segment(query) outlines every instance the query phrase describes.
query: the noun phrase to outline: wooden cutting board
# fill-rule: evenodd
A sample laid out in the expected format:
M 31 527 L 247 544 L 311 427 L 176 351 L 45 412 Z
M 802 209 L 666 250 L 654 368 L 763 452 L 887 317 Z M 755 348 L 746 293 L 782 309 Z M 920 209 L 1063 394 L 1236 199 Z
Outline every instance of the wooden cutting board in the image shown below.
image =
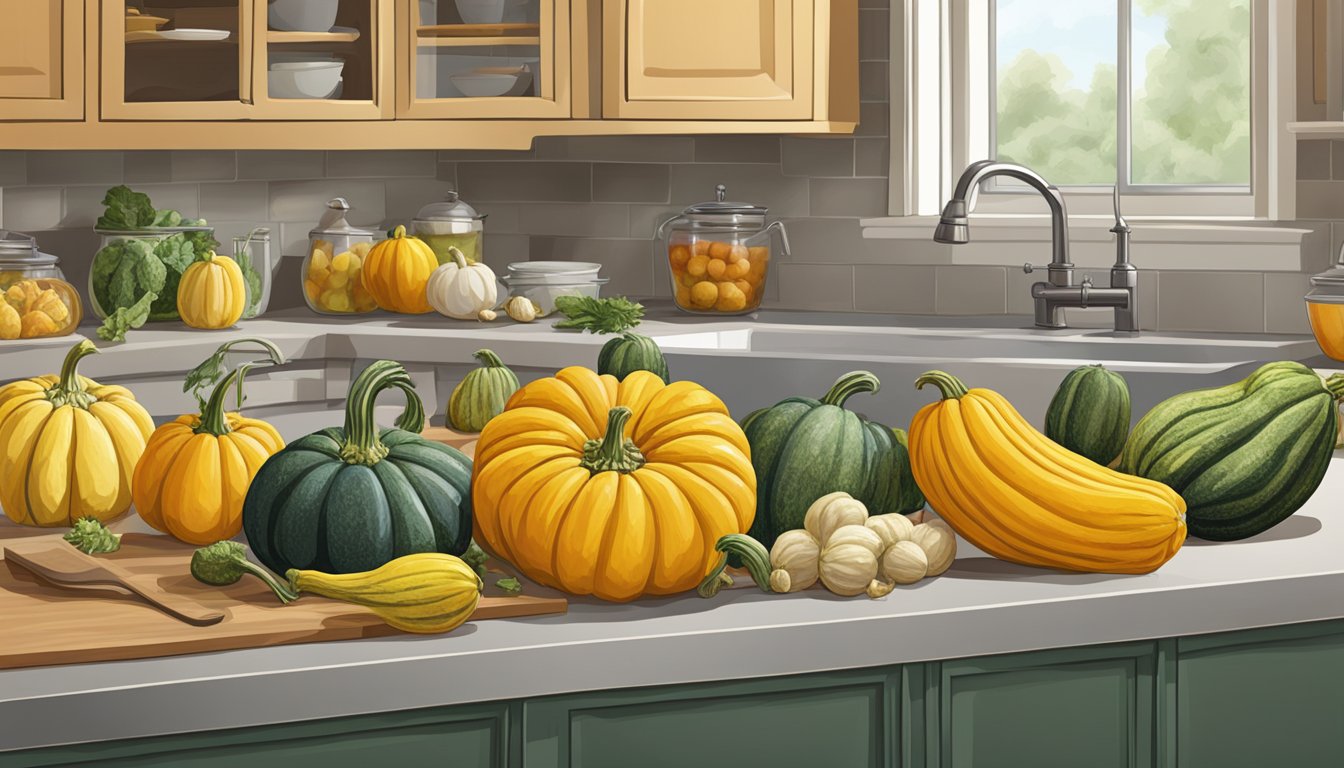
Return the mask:
M 365 608 L 309 595 L 283 607 L 261 580 L 248 576 L 228 588 L 199 584 L 188 572 L 193 547 L 161 534 L 127 532 L 118 551 L 102 555 L 130 572 L 152 577 L 160 588 L 226 614 L 222 622 L 197 628 L 174 619 L 130 593 L 113 587 L 61 588 L 47 584 L 19 565 L 0 560 L 0 669 L 142 658 L 312 642 L 399 635 Z M 487 589 L 470 621 L 565 613 L 568 607 L 564 596 L 525 581 L 522 596 L 506 597 L 491 585 L 502 573 L 486 578 Z M 39 537 L 59 542 L 62 531 L 19 527 L 0 517 L 0 554 L 6 541 Z M 433 427 L 427 436 L 462 448 L 475 438 Z M 144 525 L 131 515 L 109 526 L 117 531 Z

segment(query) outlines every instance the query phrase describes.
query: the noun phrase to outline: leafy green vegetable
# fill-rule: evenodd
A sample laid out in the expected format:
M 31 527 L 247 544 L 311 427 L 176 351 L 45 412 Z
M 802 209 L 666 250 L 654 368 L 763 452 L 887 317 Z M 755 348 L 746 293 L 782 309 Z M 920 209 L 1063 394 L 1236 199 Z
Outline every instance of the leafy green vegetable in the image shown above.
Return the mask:
M 248 560 L 244 546 L 240 543 L 228 539 L 195 550 L 190 562 L 190 573 L 200 582 L 216 586 L 226 586 L 236 583 L 246 574 L 251 573 L 264 581 L 272 590 L 283 604 L 296 600 L 299 596 L 268 571 Z
M 112 533 L 100 520 L 91 516 L 85 516 L 76 521 L 71 530 L 64 535 L 63 539 L 81 551 L 89 555 L 117 551 L 120 546 L 121 535 Z
M 581 329 L 597 334 L 618 333 L 639 324 L 644 313 L 644 307 L 624 297 L 616 297 L 601 299 L 578 296 L 560 296 L 555 299 L 555 308 L 567 318 L 556 323 L 554 327 L 560 329 Z
M 165 268 L 164 281 L 158 292 L 160 297 L 151 309 L 150 318 L 158 320 L 176 319 L 178 315 L 176 302 L 178 286 L 183 274 L 198 255 L 192 242 L 188 240 L 185 233 L 177 233 L 158 242 L 154 247 L 153 252 L 155 259 Z
M 174 210 L 163 210 L 156 211 L 152 225 L 154 227 L 176 227 L 181 225 L 183 218 L 179 212 Z
M 470 566 L 483 578 L 486 574 L 485 563 L 488 559 L 488 555 L 484 551 L 472 538 L 468 550 L 460 557 L 464 562 Z
M 509 596 L 515 596 L 522 593 L 522 585 L 516 577 L 510 577 L 495 581 L 495 586 L 499 588 Z
M 99 338 L 109 341 L 124 341 L 126 333 L 130 330 L 142 327 L 149 317 L 151 304 L 157 299 L 157 294 L 153 292 L 148 292 L 132 305 L 119 307 L 107 317 L 96 332 Z
M 225 358 L 232 348 L 239 345 L 250 343 L 260 346 L 269 355 L 269 362 L 276 365 L 285 364 L 283 354 L 275 344 L 267 339 L 256 337 L 249 337 L 228 342 L 222 345 L 208 358 L 187 374 L 184 381 L 183 392 L 192 392 L 203 412 L 206 402 L 205 391 L 212 389 L 217 382 L 223 378 Z M 240 410 L 244 400 L 239 377 L 238 407 Z M 262 360 L 254 362 L 263 363 L 268 361 Z
M 107 209 L 95 224 L 96 228 L 116 230 L 135 230 L 153 226 L 158 216 L 147 194 L 135 192 L 125 185 L 119 185 L 108 190 L 102 203 Z

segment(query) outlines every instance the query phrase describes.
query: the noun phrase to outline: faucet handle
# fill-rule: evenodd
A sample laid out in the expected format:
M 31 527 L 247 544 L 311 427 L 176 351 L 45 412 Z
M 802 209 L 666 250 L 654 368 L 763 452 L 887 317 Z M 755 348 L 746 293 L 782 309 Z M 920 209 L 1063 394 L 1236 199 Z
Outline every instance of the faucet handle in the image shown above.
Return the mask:
M 1034 266 L 1031 262 L 1026 262 L 1023 267 L 1023 272 L 1027 274 L 1031 274 L 1034 270 Z
M 1082 285 L 1089 288 L 1093 286 L 1093 282 L 1089 274 L 1085 273 L 1082 281 Z

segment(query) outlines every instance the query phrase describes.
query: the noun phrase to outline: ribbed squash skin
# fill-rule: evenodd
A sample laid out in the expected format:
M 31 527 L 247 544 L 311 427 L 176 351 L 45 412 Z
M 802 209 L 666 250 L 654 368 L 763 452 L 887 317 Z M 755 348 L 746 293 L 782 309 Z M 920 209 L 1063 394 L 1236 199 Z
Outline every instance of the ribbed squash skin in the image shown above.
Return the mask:
M 1128 387 L 1123 377 L 1101 365 L 1078 367 L 1066 375 L 1047 409 L 1044 433 L 1050 438 L 1064 447 L 1100 464 L 1111 466 L 1122 452 L 1129 432 L 1131 409 Z
M 430 312 L 432 308 L 428 300 L 427 289 L 430 277 L 439 265 L 437 258 L 430 247 L 420 239 L 406 234 L 405 227 L 399 225 L 390 233 L 388 238 L 375 245 L 369 252 L 362 266 L 361 275 L 364 285 L 380 308 L 397 313 L 420 314 Z
M 70 526 L 78 519 L 89 515 L 105 522 L 127 512 L 132 502 L 132 475 L 154 426 L 150 416 L 125 387 L 101 384 L 77 374 L 77 365 L 84 356 L 98 351 L 87 339 L 72 347 L 65 359 L 60 375 L 45 375 L 0 385 L 0 506 L 13 522 L 33 526 Z
M 743 421 L 758 482 L 758 501 L 755 521 L 749 534 L 768 549 L 782 532 L 803 527 L 805 512 L 813 502 L 829 493 L 843 491 L 864 503 L 873 514 L 915 511 L 923 507 L 924 498 L 911 473 L 905 433 L 868 420 L 842 407 L 852 394 L 878 391 L 880 381 L 871 373 L 859 371 L 841 376 L 822 400 L 803 397 L 789 398 L 771 407 L 749 414 Z
M 402 631 L 426 634 L 450 631 L 468 620 L 478 604 L 483 584 L 476 572 L 458 557 L 440 553 L 420 553 L 397 558 L 372 571 L 346 574 L 330 574 L 317 571 L 291 569 L 285 574 L 295 591 L 311 593 L 368 607 L 389 625 Z
M 1152 572 L 1176 554 L 1186 538 L 1185 503 L 1175 491 L 1160 483 L 1122 474 L 1069 451 L 1035 430 L 1002 396 L 988 389 L 969 389 L 948 373 L 932 371 L 919 378 L 917 386 L 933 382 L 943 393 L 943 400 L 923 407 L 915 416 L 910 430 L 911 462 L 916 480 L 936 513 L 970 543 L 996 557 L 1025 565 L 1077 571 L 1131 574 Z
M 211 330 L 227 328 L 233 325 L 240 319 L 247 304 L 247 285 L 241 270 L 236 261 L 230 257 L 211 254 L 208 260 L 197 261 L 188 266 L 181 279 L 177 295 L 177 310 L 184 323 L 195 328 Z
M 518 378 L 500 359 L 495 353 L 485 348 L 473 354 L 481 363 L 481 367 L 470 371 L 454 389 L 447 405 L 447 418 L 449 426 L 461 431 L 473 433 L 480 432 L 489 420 L 502 413 L 508 400 L 521 387 Z
M 1120 471 L 1163 482 L 1181 493 L 1189 507 L 1187 521 L 1192 535 L 1209 540 L 1236 540 L 1254 536 L 1283 521 L 1301 507 L 1316 490 L 1328 468 L 1337 436 L 1337 401 L 1344 393 L 1344 374 L 1334 374 L 1325 382 L 1310 368 L 1295 362 L 1274 362 L 1261 367 L 1244 380 L 1224 387 L 1193 391 L 1172 397 L 1153 408 L 1136 426 L 1120 459 Z
M 663 353 L 654 340 L 646 336 L 627 332 L 606 342 L 600 351 L 597 370 L 599 374 L 611 375 L 621 380 L 637 370 L 646 370 L 658 376 L 666 383 L 670 383 L 670 372 Z
M 433 551 L 456 555 L 465 552 L 471 540 L 470 460 L 458 450 L 420 437 L 425 413 L 405 369 L 392 361 L 376 361 L 355 379 L 348 397 L 345 428 L 326 428 L 296 440 L 266 461 L 249 487 L 243 509 L 243 528 L 253 553 L 269 568 L 280 573 L 292 568 L 318 570 L 328 573 L 366 572 L 404 555 Z M 379 430 L 373 420 L 373 403 L 377 393 L 390 386 L 404 390 L 408 408 L 395 427 Z

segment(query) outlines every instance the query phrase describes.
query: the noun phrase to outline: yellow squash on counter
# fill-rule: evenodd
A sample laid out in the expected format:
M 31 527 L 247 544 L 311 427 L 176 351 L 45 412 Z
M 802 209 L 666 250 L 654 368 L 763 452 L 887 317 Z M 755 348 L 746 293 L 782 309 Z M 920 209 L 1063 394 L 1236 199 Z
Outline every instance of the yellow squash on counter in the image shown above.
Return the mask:
M 422 314 L 432 311 L 427 295 L 427 288 L 431 275 L 439 266 L 437 258 L 428 245 L 416 237 L 407 235 L 404 226 L 398 225 L 386 239 L 373 246 L 363 264 L 362 278 L 364 286 L 380 308 L 397 313 Z
M 1173 557 L 1186 539 L 1185 502 L 1174 490 L 1158 482 L 1122 474 L 1066 450 L 1037 431 L 998 393 L 985 389 L 967 389 L 961 381 L 942 371 L 929 371 L 916 381 L 917 388 L 932 383 L 942 392 L 942 399 L 919 410 L 909 432 L 912 471 L 930 506 L 966 540 L 995 557 L 1026 565 L 1086 572 L 1145 573 L 1153 571 Z
M 268 423 L 223 410 L 226 394 L 251 366 L 242 364 L 219 382 L 200 414 L 183 415 L 153 431 L 133 476 L 133 498 L 137 512 L 147 524 L 184 542 L 201 545 L 235 536 L 241 531 L 243 502 L 251 482 L 266 460 L 286 445 L 277 431 Z
M 86 339 L 69 350 L 59 375 L 45 375 L 0 386 L 0 506 L 15 523 L 36 526 L 69 526 L 86 515 L 105 521 L 125 513 L 131 505 L 132 474 L 154 427 L 151 417 L 128 390 L 119 386 L 105 386 L 77 374 L 79 360 L 99 350 Z
M 233 258 L 207 252 L 203 258 L 189 265 L 180 280 L 177 296 L 177 309 L 184 323 L 195 328 L 211 330 L 227 328 L 233 325 L 241 318 L 248 299 L 246 282 L 239 266 Z
M 436 552 L 415 554 L 399 557 L 372 571 L 346 574 L 329 574 L 312 570 L 289 569 L 285 574 L 294 593 L 310 593 L 368 607 L 389 625 L 402 631 L 427 634 L 451 631 L 469 619 L 478 604 L 483 584 L 476 572 L 462 560 L 454 556 Z

